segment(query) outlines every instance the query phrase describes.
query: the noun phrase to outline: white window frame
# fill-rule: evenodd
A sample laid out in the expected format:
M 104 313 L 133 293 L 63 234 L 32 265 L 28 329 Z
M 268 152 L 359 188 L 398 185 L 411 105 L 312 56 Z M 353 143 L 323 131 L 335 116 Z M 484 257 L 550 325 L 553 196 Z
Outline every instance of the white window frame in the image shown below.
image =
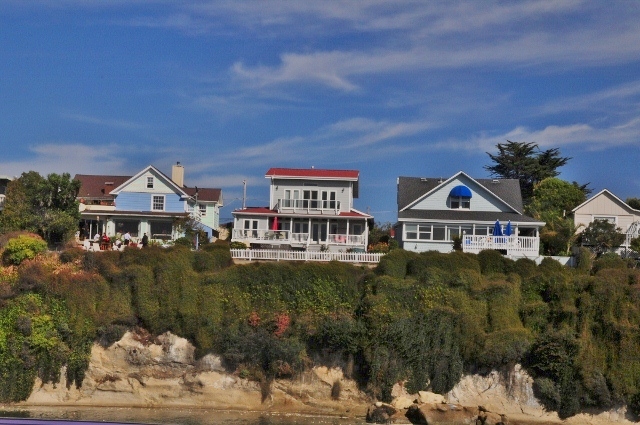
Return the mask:
M 154 177 L 152 176 L 147 176 L 147 183 L 146 185 L 147 189 L 153 189 L 154 187 Z
M 471 199 L 470 197 L 458 196 L 451 196 L 450 199 L 450 208 L 453 209 L 462 209 L 469 210 L 470 208 L 470 203 Z
M 151 198 L 151 211 L 165 211 L 166 203 L 165 205 L 166 198 L 165 200 L 165 195 L 153 195 Z M 162 204 L 162 208 L 160 209 L 155 208 L 156 204 L 156 201 L 161 199 Z
M 201 217 L 205 217 L 206 215 L 207 207 L 206 209 L 206 204 L 198 204 L 199 212 Z
M 617 226 L 617 221 L 618 217 L 616 216 L 594 216 L 596 215 L 592 216 L 592 222 L 595 222 L 595 220 L 605 220 Z

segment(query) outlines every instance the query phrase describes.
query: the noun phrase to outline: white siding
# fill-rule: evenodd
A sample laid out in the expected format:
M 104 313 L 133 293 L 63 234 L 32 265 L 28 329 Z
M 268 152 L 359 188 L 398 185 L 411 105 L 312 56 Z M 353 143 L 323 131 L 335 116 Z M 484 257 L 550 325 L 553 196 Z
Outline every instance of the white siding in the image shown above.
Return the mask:
M 348 211 L 352 208 L 351 201 L 351 182 L 345 181 L 303 180 L 273 179 L 270 189 L 273 195 L 271 208 L 274 208 L 279 199 L 285 198 L 285 190 L 298 190 L 300 194 L 300 199 L 302 199 L 304 190 L 315 190 L 319 191 L 318 200 L 322 199 L 321 191 L 331 191 L 336 193 L 336 201 L 340 201 L 340 211 Z
M 151 170 L 144 173 L 135 180 L 126 185 L 120 192 L 152 193 L 156 194 L 177 193 L 176 189 L 165 182 L 165 178 L 156 173 Z M 147 188 L 147 177 L 154 177 L 154 188 Z

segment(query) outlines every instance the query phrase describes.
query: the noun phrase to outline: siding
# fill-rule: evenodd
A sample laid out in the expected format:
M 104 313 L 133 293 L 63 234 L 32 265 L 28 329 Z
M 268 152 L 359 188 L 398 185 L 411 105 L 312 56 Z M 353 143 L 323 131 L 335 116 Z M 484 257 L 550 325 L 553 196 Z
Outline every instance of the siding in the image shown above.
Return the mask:
M 622 232 L 626 232 L 630 225 L 636 221 L 640 221 L 640 215 L 635 213 L 630 209 L 622 204 L 617 200 L 609 195 L 605 192 L 598 195 L 579 209 L 574 212 L 574 221 L 576 225 L 583 224 L 586 228 L 594 219 L 594 217 L 603 216 L 616 217 L 616 226 L 621 228 Z
M 336 200 L 340 202 L 340 211 L 348 212 L 352 209 L 351 182 L 343 181 L 305 180 L 274 179 L 270 187 L 273 196 L 272 200 L 273 204 L 269 208 L 274 208 L 279 199 L 285 198 L 284 194 L 285 190 L 300 190 L 300 199 L 302 199 L 302 190 L 315 190 L 319 191 L 318 200 L 322 199 L 321 193 L 323 190 L 336 192 Z M 317 186 L 305 186 L 304 183 L 311 184 L 317 184 Z M 293 192 L 291 196 L 293 197 Z
M 116 198 L 116 211 L 152 211 L 151 206 L 152 196 L 157 195 L 165 195 L 165 212 L 173 212 L 180 213 L 185 212 L 185 203 L 180 198 L 180 196 L 174 193 L 143 193 L 121 192 Z
M 460 176 L 444 186 L 416 204 L 410 209 L 419 210 L 449 210 L 448 201 L 450 192 L 455 186 L 462 185 L 466 186 L 472 191 L 471 206 L 470 211 L 507 212 L 512 211 L 505 204 L 497 199 L 482 186 L 463 176 Z
M 158 174 L 150 169 L 135 180 L 126 185 L 121 192 L 151 193 L 158 194 L 175 193 L 175 188 L 167 183 L 165 177 Z M 154 187 L 150 189 L 147 186 L 147 177 L 154 177 Z

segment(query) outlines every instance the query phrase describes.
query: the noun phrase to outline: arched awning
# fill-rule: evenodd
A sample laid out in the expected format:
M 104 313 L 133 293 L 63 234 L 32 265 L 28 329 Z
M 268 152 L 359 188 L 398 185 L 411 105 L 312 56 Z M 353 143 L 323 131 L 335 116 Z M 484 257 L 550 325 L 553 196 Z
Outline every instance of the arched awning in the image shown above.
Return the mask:
M 452 189 L 449 195 L 452 197 L 464 197 L 471 198 L 472 194 L 471 190 L 467 187 L 463 185 L 458 185 Z

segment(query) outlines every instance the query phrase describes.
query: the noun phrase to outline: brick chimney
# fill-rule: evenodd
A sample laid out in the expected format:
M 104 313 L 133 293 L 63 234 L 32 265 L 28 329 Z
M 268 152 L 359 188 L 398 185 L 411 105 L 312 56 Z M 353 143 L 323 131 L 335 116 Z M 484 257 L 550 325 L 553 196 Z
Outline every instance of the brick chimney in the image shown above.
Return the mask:
M 179 163 L 181 162 L 177 162 L 177 164 L 173 165 L 172 168 L 172 173 L 171 177 L 173 182 L 180 187 L 184 187 L 184 167 Z

